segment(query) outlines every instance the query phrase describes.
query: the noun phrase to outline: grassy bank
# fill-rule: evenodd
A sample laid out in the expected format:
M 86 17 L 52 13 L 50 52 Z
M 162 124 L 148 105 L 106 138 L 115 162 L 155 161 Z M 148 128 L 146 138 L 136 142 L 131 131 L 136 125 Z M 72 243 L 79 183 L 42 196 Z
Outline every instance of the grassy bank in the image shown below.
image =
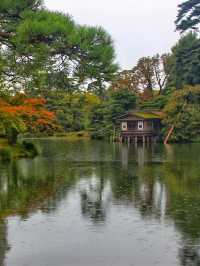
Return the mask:
M 69 141 L 85 140 L 87 140 L 91 139 L 91 134 L 87 131 L 80 131 L 78 132 L 71 132 L 59 134 L 54 135 L 54 137 L 60 137 L 64 138 Z

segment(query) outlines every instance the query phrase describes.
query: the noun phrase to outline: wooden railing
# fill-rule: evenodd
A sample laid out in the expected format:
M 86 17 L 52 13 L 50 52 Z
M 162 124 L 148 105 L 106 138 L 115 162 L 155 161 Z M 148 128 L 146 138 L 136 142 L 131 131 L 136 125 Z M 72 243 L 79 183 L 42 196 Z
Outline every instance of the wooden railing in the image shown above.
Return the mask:
M 120 132 L 125 135 L 125 134 L 138 135 L 142 135 L 146 134 L 151 135 L 159 135 L 159 130 L 153 130 L 155 129 L 151 130 L 129 130 L 129 129 L 125 131 Z

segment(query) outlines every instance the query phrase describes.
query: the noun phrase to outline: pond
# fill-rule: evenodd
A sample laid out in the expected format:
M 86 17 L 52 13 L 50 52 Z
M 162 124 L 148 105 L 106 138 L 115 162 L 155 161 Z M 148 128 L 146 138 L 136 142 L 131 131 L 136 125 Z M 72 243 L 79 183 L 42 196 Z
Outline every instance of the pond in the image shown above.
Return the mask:
M 152 146 L 134 145 L 129 147 L 125 145 L 91 141 L 69 142 L 63 139 L 34 140 L 42 154 L 34 159 L 23 159 L 6 164 L 0 163 L 0 266 L 7 266 L 149 266 L 153 265 L 170 266 L 200 265 L 200 144 L 174 145 L 165 146 L 157 144 Z

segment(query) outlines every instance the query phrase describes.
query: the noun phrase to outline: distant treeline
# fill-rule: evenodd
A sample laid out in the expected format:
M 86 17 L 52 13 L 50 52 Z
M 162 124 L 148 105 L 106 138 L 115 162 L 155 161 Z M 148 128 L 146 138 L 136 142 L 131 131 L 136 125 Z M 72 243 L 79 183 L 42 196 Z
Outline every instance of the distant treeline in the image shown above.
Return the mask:
M 41 0 L 9 0 L 0 2 L 0 134 L 14 144 L 19 133 L 26 133 L 52 135 L 59 133 L 88 130 L 93 138 L 107 138 L 117 130 L 118 117 L 123 113 L 135 108 L 146 109 L 161 109 L 167 114 L 163 122 L 163 137 L 171 126 L 176 126 L 170 141 L 187 142 L 185 141 L 199 141 L 200 125 L 200 39 L 198 34 L 200 19 L 199 5 L 198 1 L 189 0 L 179 5 L 176 23 L 176 29 L 182 33 L 180 40 L 175 44 L 170 53 L 159 55 L 142 57 L 132 69 L 122 71 L 115 62 L 115 50 L 111 36 L 102 28 L 78 25 L 70 15 L 47 10 Z

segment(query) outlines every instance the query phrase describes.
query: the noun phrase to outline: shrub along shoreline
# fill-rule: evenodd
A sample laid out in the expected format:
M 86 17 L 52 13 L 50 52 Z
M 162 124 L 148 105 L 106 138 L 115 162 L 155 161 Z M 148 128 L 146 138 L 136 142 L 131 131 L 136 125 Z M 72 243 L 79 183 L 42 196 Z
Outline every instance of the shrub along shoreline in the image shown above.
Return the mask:
M 23 140 L 19 142 L 18 142 L 14 145 L 9 144 L 8 140 L 5 138 L 0 138 L 0 160 L 5 161 L 10 161 L 14 159 L 23 158 L 32 158 L 38 155 L 39 153 L 37 147 L 31 142 L 27 140 Z

